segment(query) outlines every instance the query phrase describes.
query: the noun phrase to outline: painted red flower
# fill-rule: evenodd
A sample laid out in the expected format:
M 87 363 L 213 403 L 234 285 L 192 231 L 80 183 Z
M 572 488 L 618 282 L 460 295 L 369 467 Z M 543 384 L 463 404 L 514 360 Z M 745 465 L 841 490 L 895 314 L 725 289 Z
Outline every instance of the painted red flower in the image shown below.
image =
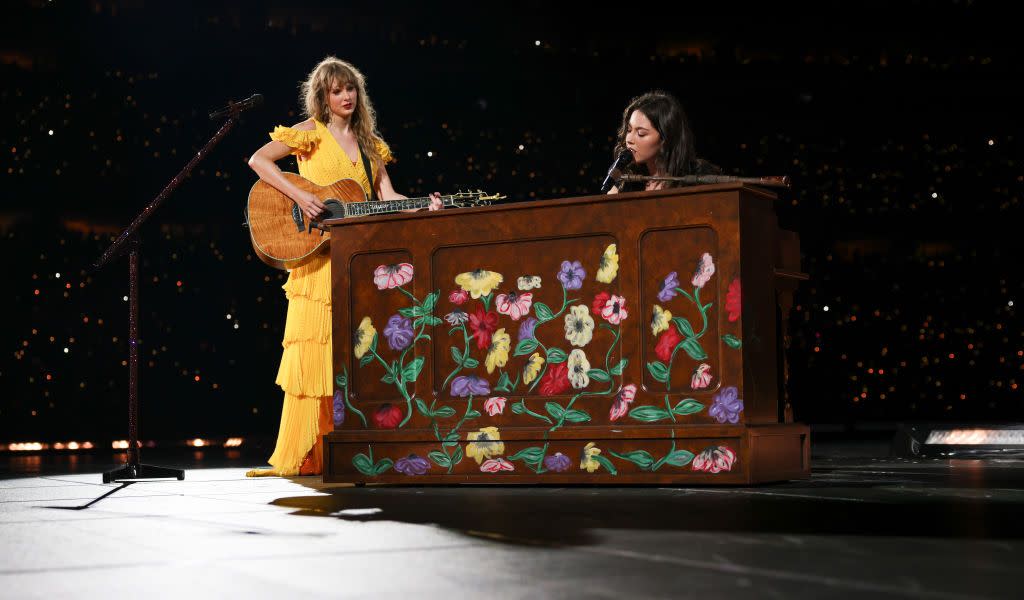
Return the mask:
M 466 290 L 458 289 L 453 291 L 449 295 L 449 300 L 453 303 L 457 305 L 462 305 L 469 298 L 469 294 Z
M 499 315 L 493 311 L 485 311 L 482 307 L 478 307 L 477 310 L 469 315 L 469 325 L 472 337 L 476 339 L 478 348 L 484 350 L 489 348 L 491 341 L 491 337 L 498 327 Z
M 611 296 L 609 292 L 601 292 L 595 296 L 592 302 L 592 313 L 595 315 L 600 315 L 604 309 L 607 302 Z
M 550 366 L 540 382 L 539 387 L 540 394 L 546 396 L 553 396 L 565 393 L 570 387 L 571 383 L 568 377 L 568 368 L 566 363 L 562 362 Z
M 728 321 L 733 322 L 737 321 L 741 314 L 741 286 L 740 279 L 736 278 L 729 284 L 725 304 L 725 308 L 728 314 Z
M 402 420 L 402 411 L 397 407 L 389 403 L 385 403 L 377 409 L 373 416 L 374 424 L 381 429 L 395 429 Z
M 671 327 L 659 336 L 655 349 L 655 353 L 661 361 L 668 362 L 670 359 L 673 351 L 676 346 L 683 338 L 678 332 L 675 327 Z

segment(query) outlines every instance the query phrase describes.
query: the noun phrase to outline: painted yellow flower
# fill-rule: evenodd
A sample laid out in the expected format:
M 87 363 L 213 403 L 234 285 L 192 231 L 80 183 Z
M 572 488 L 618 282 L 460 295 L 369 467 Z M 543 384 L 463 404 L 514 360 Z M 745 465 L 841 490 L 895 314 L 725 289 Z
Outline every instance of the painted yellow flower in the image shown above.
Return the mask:
M 354 354 L 357 359 L 361 359 L 369 349 L 373 340 L 377 333 L 372 324 L 370 317 L 366 316 L 361 321 L 355 336 Z
M 672 313 L 668 310 L 662 309 L 661 305 L 654 305 L 653 310 L 653 315 L 651 323 L 652 334 L 656 335 L 668 329 L 672 318 Z
M 613 243 L 607 246 L 600 260 L 600 265 L 596 277 L 597 281 L 603 283 L 611 283 L 615 278 L 617 274 L 619 257 L 617 253 L 617 245 Z
M 594 457 L 601 454 L 601 451 L 594 442 L 589 442 L 585 446 L 581 456 L 580 468 L 592 473 L 596 471 L 600 468 L 600 464 Z
M 496 367 L 504 367 L 508 362 L 511 339 L 509 334 L 505 332 L 505 328 L 499 328 L 492 336 L 488 352 L 485 360 L 485 364 L 488 374 L 492 373 Z
M 462 273 L 456 276 L 455 281 L 462 289 L 470 293 L 472 298 L 476 299 L 482 296 L 489 295 L 493 289 L 503 282 L 503 276 L 499 273 L 478 269 L 473 271 Z
M 466 455 L 474 459 L 479 464 L 486 459 L 504 454 L 505 449 L 504 444 L 500 439 L 500 434 L 498 428 L 493 426 L 481 428 L 479 431 L 466 434 L 469 441 L 466 446 Z
M 523 371 L 523 377 L 522 381 L 524 385 L 530 383 L 537 378 L 542 366 L 546 360 L 538 353 L 534 353 L 530 357 Z

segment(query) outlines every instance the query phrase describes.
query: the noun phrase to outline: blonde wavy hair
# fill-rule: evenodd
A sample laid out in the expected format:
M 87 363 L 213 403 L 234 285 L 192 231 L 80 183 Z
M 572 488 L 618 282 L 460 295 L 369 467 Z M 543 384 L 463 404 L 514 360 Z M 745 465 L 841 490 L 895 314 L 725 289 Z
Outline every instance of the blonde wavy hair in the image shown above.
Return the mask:
M 356 137 L 360 147 L 372 160 L 375 172 L 379 170 L 383 160 L 378 151 L 378 144 L 386 145 L 376 128 L 376 118 L 372 103 L 366 91 L 365 77 L 355 66 L 334 56 L 328 56 L 317 65 L 301 85 L 300 99 L 304 104 L 306 116 L 317 120 L 326 125 L 331 122 L 331 113 L 328 97 L 334 82 L 343 87 L 352 82 L 357 91 L 357 103 L 350 122 L 350 127 Z

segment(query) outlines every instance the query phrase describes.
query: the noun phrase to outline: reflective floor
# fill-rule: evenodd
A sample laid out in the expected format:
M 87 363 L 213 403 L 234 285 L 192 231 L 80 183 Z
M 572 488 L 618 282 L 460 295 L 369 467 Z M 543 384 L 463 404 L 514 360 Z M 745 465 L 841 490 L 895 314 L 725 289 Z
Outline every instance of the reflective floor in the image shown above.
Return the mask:
M 6 457 L 0 487 L 0 597 L 112 597 L 128 593 L 157 597 L 384 597 L 595 598 L 848 597 L 981 598 L 1017 597 L 1024 566 L 1024 457 L 1012 455 L 960 460 L 889 459 L 879 444 L 836 443 L 815 445 L 812 480 L 746 488 L 574 487 L 369 487 L 323 486 L 317 478 L 245 479 L 245 468 L 259 464 L 264 454 L 249 450 L 164 451 L 144 453 L 143 462 L 187 469 L 185 481 L 147 481 L 128 485 L 102 484 L 99 473 L 115 466 L 116 456 L 80 455 L 72 466 L 66 456 Z

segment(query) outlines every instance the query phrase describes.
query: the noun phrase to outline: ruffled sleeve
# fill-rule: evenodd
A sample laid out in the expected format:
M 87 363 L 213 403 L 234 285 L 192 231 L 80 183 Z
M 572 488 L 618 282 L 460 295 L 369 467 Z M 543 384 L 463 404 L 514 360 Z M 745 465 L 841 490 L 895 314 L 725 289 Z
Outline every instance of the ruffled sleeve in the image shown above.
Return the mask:
M 377 140 L 376 145 L 376 152 L 381 159 L 384 165 L 393 162 L 394 158 L 388 145 L 388 144 L 381 140 Z
M 320 141 L 319 133 L 315 130 L 301 130 L 290 127 L 278 126 L 270 134 L 271 139 L 285 144 L 292 148 L 292 154 L 303 155 L 307 155 L 313 152 L 316 148 Z

